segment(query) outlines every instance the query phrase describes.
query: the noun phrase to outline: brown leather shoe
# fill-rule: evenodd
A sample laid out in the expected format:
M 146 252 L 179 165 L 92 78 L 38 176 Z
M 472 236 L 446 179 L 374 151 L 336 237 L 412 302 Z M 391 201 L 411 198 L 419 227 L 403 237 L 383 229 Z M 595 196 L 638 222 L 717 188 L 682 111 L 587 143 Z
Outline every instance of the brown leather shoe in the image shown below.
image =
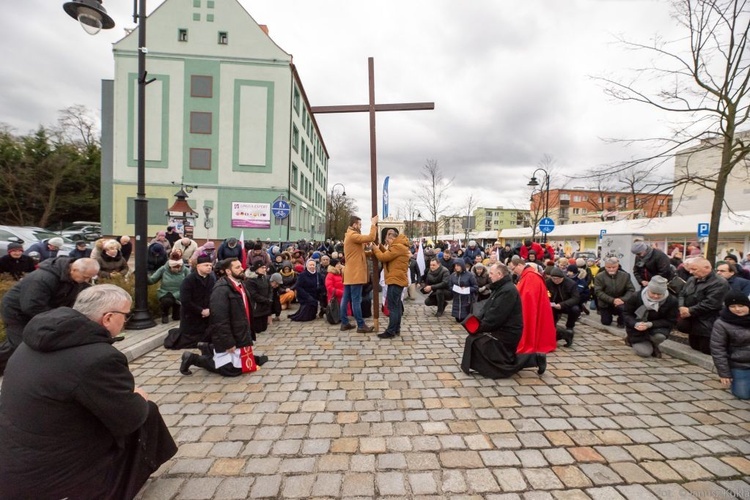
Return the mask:
M 342 324 L 340 328 L 341 331 L 345 331 L 350 330 L 355 328 L 357 327 L 353 324 L 349 323 L 347 324 Z
M 357 328 L 357 333 L 370 333 L 374 331 L 374 326 L 369 326 L 365 325 L 365 326 L 361 328 Z

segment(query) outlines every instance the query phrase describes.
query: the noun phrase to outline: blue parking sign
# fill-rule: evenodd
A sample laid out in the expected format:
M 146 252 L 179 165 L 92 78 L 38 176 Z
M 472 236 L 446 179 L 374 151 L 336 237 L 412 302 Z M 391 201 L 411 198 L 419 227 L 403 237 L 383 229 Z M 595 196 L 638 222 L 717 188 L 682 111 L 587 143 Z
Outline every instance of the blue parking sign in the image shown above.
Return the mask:
M 698 226 L 697 234 L 698 238 L 705 238 L 709 236 L 709 230 L 710 226 L 709 223 L 699 223 Z

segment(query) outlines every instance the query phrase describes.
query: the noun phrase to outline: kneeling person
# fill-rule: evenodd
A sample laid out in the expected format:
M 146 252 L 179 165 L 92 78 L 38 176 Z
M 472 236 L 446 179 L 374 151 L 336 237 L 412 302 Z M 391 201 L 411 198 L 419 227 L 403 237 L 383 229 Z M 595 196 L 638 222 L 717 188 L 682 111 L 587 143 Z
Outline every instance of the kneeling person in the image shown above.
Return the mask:
M 429 263 L 429 269 L 425 274 L 423 283 L 420 290 L 424 294 L 429 294 L 425 301 L 425 305 L 430 306 L 437 306 L 437 310 L 434 316 L 443 316 L 447 300 L 452 300 L 453 296 L 450 286 L 450 273 L 446 267 L 442 266 L 437 259 L 432 259 Z
M 480 323 L 477 333 L 467 336 L 461 367 L 462 371 L 468 374 L 473 370 L 488 378 L 507 378 L 526 367 L 537 367 L 540 374 L 544 373 L 546 366 L 546 355 L 534 353 L 524 354 L 515 354 L 523 332 L 523 316 L 520 295 L 512 281 L 508 268 L 504 264 L 494 263 L 489 270 L 491 294 L 481 312 L 476 316 Z
M 669 294 L 666 279 L 658 275 L 652 277 L 647 287 L 630 297 L 625 304 L 623 315 L 627 334 L 627 341 L 637 355 L 643 357 L 662 357 L 658 346 L 666 339 L 677 322 L 678 308 L 678 300 Z
M 546 282 L 547 289 L 549 293 L 554 322 L 556 325 L 563 313 L 567 315 L 565 327 L 563 331 L 558 330 L 557 336 L 557 340 L 564 339 L 568 348 L 572 345 L 575 324 L 581 313 L 580 304 L 580 296 L 576 282 L 569 278 L 558 268 L 553 268 Z
M 80 292 L 72 308 L 62 307 L 34 316 L 23 331 L 23 341 L 8 363 L 0 396 L 0 494 L 4 498 L 133 498 L 153 472 L 176 453 L 177 448 L 155 404 L 148 401 L 146 393 L 136 387 L 125 356 L 112 345 L 114 337 L 121 332 L 130 314 L 131 299 L 128 293 L 115 285 L 97 285 Z

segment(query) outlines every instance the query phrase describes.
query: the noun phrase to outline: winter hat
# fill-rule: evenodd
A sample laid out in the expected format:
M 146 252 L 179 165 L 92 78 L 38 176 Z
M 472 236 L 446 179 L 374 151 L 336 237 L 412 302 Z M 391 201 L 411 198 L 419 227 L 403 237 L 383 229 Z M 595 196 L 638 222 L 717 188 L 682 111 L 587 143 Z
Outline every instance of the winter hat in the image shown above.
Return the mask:
M 316 251 L 312 253 L 311 258 L 314 260 L 319 260 L 321 256 L 320 252 Z
M 303 272 L 305 269 L 303 265 L 301 264 L 296 264 L 294 267 L 294 271 L 299 274 Z
M 578 266 L 574 264 L 570 264 L 567 268 L 567 272 L 570 272 L 576 275 L 578 274 L 579 270 Z
M 60 248 L 64 245 L 64 241 L 62 238 L 58 237 L 53 237 L 48 240 L 48 245 L 53 246 L 59 249 Z
M 732 305 L 742 305 L 750 307 L 750 299 L 742 292 L 735 290 L 731 290 L 727 295 L 724 300 L 725 305 L 728 307 Z
M 255 272 L 256 271 L 260 268 L 263 267 L 267 267 L 266 265 L 263 261 L 259 260 L 255 262 L 254 262 L 251 267 L 251 271 Z
M 197 259 L 197 264 L 211 263 L 212 261 L 211 257 L 208 255 L 204 253 L 202 253 Z
M 273 282 L 274 282 L 280 285 L 283 283 L 283 279 L 280 273 L 275 273 L 270 276 L 270 281 Z
M 9 252 L 13 250 L 23 250 L 23 245 L 19 243 L 9 243 L 7 246 L 7 251 Z
M 338 259 L 340 257 L 338 252 L 335 251 L 331 253 L 331 259 Z
M 75 242 L 76 246 L 81 246 L 85 247 L 87 244 L 85 240 L 80 240 Z
M 668 293 L 668 280 L 661 276 L 657 275 L 657 276 L 652 277 L 648 285 L 648 290 L 653 293 L 661 295 L 664 295 Z
M 233 247 L 237 244 L 238 240 L 236 238 L 232 237 L 227 239 L 227 245 L 231 247 Z
M 262 244 L 260 241 L 256 241 L 253 246 L 253 250 L 262 250 Z
M 292 269 L 293 267 L 290 261 L 283 261 L 282 264 L 282 269 L 285 268 L 287 268 Z
M 565 275 L 562 271 L 562 270 L 557 267 L 555 267 L 551 269 L 550 274 L 551 277 L 559 277 L 563 278 L 566 276 Z
M 471 240 L 469 243 L 469 247 L 476 247 L 477 244 L 475 240 Z
M 334 266 L 334 267 L 339 264 L 340 261 L 337 259 L 331 259 L 330 262 L 330 266 Z
M 168 266 L 171 267 L 177 267 L 182 266 L 183 263 L 182 260 L 170 260 L 172 259 L 168 260 Z
M 166 232 L 164 231 L 158 231 L 157 234 L 157 236 L 164 237 L 166 236 Z
M 278 246 L 273 246 L 272 249 L 272 254 L 277 255 L 281 254 L 280 253 L 280 247 Z
M 631 253 L 636 254 L 637 254 L 648 251 L 649 247 L 648 248 L 648 244 L 643 241 L 637 241 L 632 245 L 631 249 Z
M 735 262 L 739 262 L 739 261 L 736 255 L 729 253 L 728 253 L 725 258 L 725 259 L 729 259 Z
M 207 241 L 203 246 L 204 249 L 208 249 L 213 250 L 215 249 L 215 245 L 213 241 Z

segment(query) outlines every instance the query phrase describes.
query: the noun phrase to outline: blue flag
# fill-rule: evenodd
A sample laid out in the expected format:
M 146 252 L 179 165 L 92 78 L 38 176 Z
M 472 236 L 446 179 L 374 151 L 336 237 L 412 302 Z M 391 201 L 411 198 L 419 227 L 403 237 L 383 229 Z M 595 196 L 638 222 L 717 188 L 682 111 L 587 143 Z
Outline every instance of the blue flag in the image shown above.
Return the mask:
M 389 176 L 387 176 L 384 181 L 383 187 L 382 210 L 382 217 L 386 219 L 389 215 Z

